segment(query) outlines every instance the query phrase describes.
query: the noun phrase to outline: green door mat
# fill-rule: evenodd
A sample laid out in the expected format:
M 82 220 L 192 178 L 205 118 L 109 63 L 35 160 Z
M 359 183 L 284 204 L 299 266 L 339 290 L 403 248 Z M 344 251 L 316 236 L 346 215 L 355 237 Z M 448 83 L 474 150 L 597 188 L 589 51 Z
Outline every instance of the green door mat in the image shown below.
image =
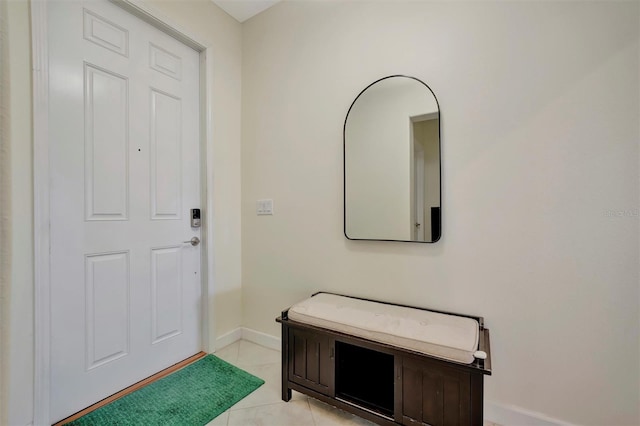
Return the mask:
M 68 424 L 73 425 L 123 425 L 160 425 L 203 426 L 262 385 L 264 381 L 212 355 L 208 355 L 178 371 L 96 410 Z

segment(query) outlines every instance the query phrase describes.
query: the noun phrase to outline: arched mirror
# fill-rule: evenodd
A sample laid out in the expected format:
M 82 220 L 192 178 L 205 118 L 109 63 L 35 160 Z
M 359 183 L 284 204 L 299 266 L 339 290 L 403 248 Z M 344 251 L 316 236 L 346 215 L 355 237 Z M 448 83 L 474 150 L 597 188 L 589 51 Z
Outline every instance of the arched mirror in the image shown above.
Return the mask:
M 431 89 L 417 78 L 399 75 L 394 75 L 380 79 L 369 85 L 356 97 L 347 114 L 344 125 L 344 232 L 348 239 L 422 242 L 433 243 L 441 238 L 441 179 L 440 114 L 438 102 Z

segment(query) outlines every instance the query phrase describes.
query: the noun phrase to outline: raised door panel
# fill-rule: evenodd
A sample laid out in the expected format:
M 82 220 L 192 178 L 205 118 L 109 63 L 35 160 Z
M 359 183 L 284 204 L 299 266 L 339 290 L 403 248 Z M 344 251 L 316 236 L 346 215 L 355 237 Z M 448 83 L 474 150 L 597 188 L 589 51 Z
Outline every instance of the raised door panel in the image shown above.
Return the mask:
M 150 164 L 151 172 L 151 203 L 152 219 L 180 219 L 182 208 L 182 195 L 181 126 L 181 99 L 152 88 L 151 93 L 151 113 L 150 144 L 151 160 Z
M 128 219 L 129 191 L 129 180 L 128 133 L 129 129 L 128 104 L 128 78 L 86 63 L 84 67 L 85 91 L 84 98 L 85 138 L 85 202 L 86 220 L 124 220 Z
M 123 56 L 128 57 L 129 47 L 129 32 L 124 28 L 97 14 L 86 9 L 83 10 L 83 34 L 85 39 Z
M 130 346 L 129 323 L 129 294 L 130 290 L 129 269 L 129 251 L 112 253 L 94 254 L 85 256 L 85 284 L 86 304 L 85 308 L 86 340 L 86 370 L 89 371 L 128 355 Z
M 151 297 L 152 319 L 152 344 L 156 344 L 179 335 L 182 331 L 182 293 L 183 295 L 182 253 L 180 245 L 171 247 L 157 248 L 151 248 L 152 257 L 151 266 Z
M 289 376 L 291 381 L 329 396 L 333 396 L 334 390 L 334 374 L 333 339 L 323 335 L 291 329 L 289 331 L 289 357 L 290 361 L 289 366 Z
M 149 57 L 150 67 L 154 70 L 171 77 L 179 81 L 182 79 L 182 59 L 177 55 L 167 50 L 152 43 L 149 44 Z

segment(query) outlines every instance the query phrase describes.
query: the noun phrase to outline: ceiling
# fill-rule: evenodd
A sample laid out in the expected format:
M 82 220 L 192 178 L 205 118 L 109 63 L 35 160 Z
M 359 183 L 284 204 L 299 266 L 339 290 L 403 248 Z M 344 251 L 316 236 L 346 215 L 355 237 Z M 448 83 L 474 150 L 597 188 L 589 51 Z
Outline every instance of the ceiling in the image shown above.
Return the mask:
M 217 5 L 241 23 L 259 13 L 267 9 L 280 1 L 281 0 L 211 0 Z

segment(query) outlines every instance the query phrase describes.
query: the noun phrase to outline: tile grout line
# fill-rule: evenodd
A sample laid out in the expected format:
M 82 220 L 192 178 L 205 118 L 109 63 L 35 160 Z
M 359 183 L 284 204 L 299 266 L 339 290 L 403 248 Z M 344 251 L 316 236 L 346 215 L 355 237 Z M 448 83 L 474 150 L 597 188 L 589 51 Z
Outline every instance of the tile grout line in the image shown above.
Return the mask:
M 254 364 L 236 364 L 230 363 L 237 367 L 242 369 L 246 368 L 257 367 L 273 366 L 277 366 L 281 365 L 277 362 L 272 362 L 274 363 Z
M 263 407 L 276 405 L 283 404 L 287 404 L 283 401 L 278 401 L 280 402 L 271 402 L 255 405 L 245 407 L 241 407 L 234 410 L 231 406 L 228 411 L 230 412 L 228 413 L 241 411 L 246 410 Z
M 311 404 L 308 397 L 306 400 L 308 408 L 310 412 L 311 417 L 314 424 L 314 426 L 319 426 L 317 423 L 311 407 Z

